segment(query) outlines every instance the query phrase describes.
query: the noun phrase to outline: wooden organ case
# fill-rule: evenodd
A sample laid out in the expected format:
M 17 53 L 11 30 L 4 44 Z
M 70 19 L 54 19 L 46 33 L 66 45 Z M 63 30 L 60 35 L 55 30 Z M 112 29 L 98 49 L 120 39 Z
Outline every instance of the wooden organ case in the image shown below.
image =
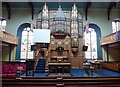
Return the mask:
M 72 68 L 81 68 L 83 67 L 83 63 L 84 55 L 82 51 L 83 41 L 84 40 L 80 39 L 78 40 L 80 44 L 79 45 L 77 51 L 77 53 L 73 53 L 73 51 L 71 51 L 75 48 L 72 49 L 71 44 L 71 39 L 70 35 L 69 35 L 65 33 L 60 34 L 58 33 L 53 33 L 55 34 L 51 34 L 50 38 L 50 42 L 48 50 L 48 54 L 47 65 L 49 66 L 47 66 L 50 72 L 59 73 L 68 73 L 71 67 Z
M 71 65 L 70 61 L 69 57 L 70 59 L 69 55 L 70 57 L 69 53 L 70 55 L 70 46 L 71 48 L 70 43 L 70 36 L 65 33 L 60 34 L 58 33 L 53 33 L 55 34 L 51 35 L 51 39 L 50 37 L 51 42 L 49 46 L 49 54 L 48 65 L 50 73 L 53 73 L 51 72 L 56 73 L 69 73 Z
M 40 46 L 40 43 L 36 44 L 37 46 L 36 55 L 35 60 L 38 60 L 40 57 L 39 52 L 40 54 L 40 49 L 44 50 L 44 57 L 46 60 L 46 69 L 47 69 L 51 72 L 58 72 L 62 71 L 62 73 L 67 72 L 69 72 L 69 69 L 72 68 L 81 68 L 83 67 L 84 53 L 82 50 L 83 44 L 84 46 L 83 33 L 83 27 L 82 16 L 78 13 L 77 8 L 75 4 L 74 5 L 72 8 L 72 11 L 62 11 L 62 9 L 60 5 L 57 11 L 51 10 L 52 11 L 48 11 L 48 6 L 47 8 L 46 2 L 42 12 L 38 15 L 37 24 L 36 28 L 41 29 L 50 29 L 51 33 L 50 37 L 50 41 L 49 45 L 46 46 L 48 47 L 43 47 L 41 48 L 42 44 Z M 58 70 L 59 66 L 60 66 L 65 70 Z M 55 71 L 56 69 L 57 66 L 58 71 Z M 46 12 L 45 14 L 43 13 Z M 65 69 L 66 67 L 66 71 Z M 52 69 L 53 68 L 55 69 Z M 50 71 L 51 70 L 53 71 Z

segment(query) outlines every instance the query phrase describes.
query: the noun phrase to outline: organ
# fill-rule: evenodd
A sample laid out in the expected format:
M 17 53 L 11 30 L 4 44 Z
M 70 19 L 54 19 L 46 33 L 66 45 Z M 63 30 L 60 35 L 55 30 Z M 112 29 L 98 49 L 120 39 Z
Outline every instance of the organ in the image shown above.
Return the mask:
M 82 17 L 79 12 L 78 14 L 77 8 L 75 4 L 74 5 L 72 8 L 72 10 L 64 11 L 62 9 L 60 5 L 58 9 L 59 10 L 48 10 L 48 7 L 46 3 L 45 4 L 43 8 L 42 12 L 40 12 L 37 18 L 36 24 L 36 28 L 39 29 L 50 29 L 50 43 L 36 43 L 36 49 L 37 47 L 35 57 L 36 64 L 39 59 L 40 59 L 42 55 L 41 56 L 40 50 L 42 50 L 44 51 L 44 55 L 43 55 L 46 60 L 46 69 L 48 69 L 50 64 L 52 63 L 54 65 L 59 63 L 66 64 L 70 65 L 71 68 L 82 68 L 83 64 L 84 56 L 84 52 L 83 54 L 82 48 L 84 43 L 83 36 L 83 22 Z M 45 38 L 43 37 L 37 37 L 40 38 Z M 44 46 L 42 45 L 46 45 L 46 47 Z

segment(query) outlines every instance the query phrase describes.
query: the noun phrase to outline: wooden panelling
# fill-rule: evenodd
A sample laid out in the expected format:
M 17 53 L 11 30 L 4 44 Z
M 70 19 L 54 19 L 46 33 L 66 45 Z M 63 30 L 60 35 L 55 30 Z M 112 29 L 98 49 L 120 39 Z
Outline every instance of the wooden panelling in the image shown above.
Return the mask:
M 100 44 L 103 45 L 111 44 L 117 42 L 119 42 L 120 40 L 120 31 L 113 33 L 101 38 Z
M 109 50 L 108 49 L 109 56 L 108 54 L 109 58 L 109 61 L 120 61 L 120 55 L 119 57 L 120 48 L 119 50 L 116 45 L 115 47 L 117 48 L 113 48 L 112 46 L 112 48 L 108 48 Z
M 2 61 L 9 61 L 9 46 L 3 46 L 2 49 Z
M 77 56 L 79 57 L 75 57 L 73 56 L 72 58 L 72 55 L 70 59 L 71 63 L 71 67 L 74 68 L 82 68 L 83 66 L 83 57 Z
M 54 41 L 56 43 L 52 44 L 50 43 L 49 47 L 49 51 L 48 54 L 49 52 L 49 57 L 47 58 L 51 58 L 57 56 L 55 57 L 62 56 L 67 56 L 71 64 L 71 67 L 74 68 L 82 68 L 83 64 L 84 56 L 84 51 L 83 53 L 82 49 L 84 43 L 84 40 L 83 39 L 79 39 L 79 44 L 78 51 L 75 55 L 72 53 L 71 46 L 71 42 L 70 44 L 71 40 L 70 36 L 67 35 L 66 37 L 61 39 L 60 37 L 60 39 L 55 37 L 54 36 L 56 35 L 52 36 L 51 34 L 51 41 Z M 64 49 L 64 51 L 63 52 L 59 52 L 55 49 L 58 47 L 63 47 Z M 58 44 L 58 43 L 60 40 L 61 44 Z M 67 45 L 66 43 L 67 40 Z
M 100 44 L 103 45 L 112 44 L 110 43 L 115 43 L 116 41 L 116 33 L 113 33 L 111 34 L 101 38 Z
M 101 43 L 100 43 L 104 50 L 103 50 L 103 58 L 106 58 L 106 59 L 103 60 L 108 60 L 107 58 L 109 58 L 109 61 L 120 61 L 119 57 L 120 57 L 119 52 L 120 51 L 120 31 L 117 31 L 118 32 L 113 33 L 101 38 Z M 108 51 L 108 57 L 107 57 L 107 55 L 106 55 Z M 107 50 L 109 50 L 107 51 Z M 106 46 L 105 46 L 106 45 Z
M 1 41 L 8 43 L 17 45 L 18 43 L 18 38 L 4 31 L 0 31 L 0 37 Z
M 118 31 L 117 33 L 116 31 L 117 41 L 120 41 L 120 31 Z

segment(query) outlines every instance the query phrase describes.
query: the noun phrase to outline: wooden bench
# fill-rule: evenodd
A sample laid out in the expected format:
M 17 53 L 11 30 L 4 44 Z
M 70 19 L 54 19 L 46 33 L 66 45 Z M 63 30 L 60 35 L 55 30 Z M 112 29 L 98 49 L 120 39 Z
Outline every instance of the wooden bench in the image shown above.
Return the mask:
M 57 77 L 27 77 L 19 78 L 19 79 L 15 77 L 3 77 L 2 82 L 2 87 L 61 87 L 59 86 L 64 87 L 97 87 L 95 86 L 100 87 L 120 87 L 120 77 L 63 77 L 62 79 L 58 80 Z M 62 84 L 59 84 L 60 83 Z
M 104 69 L 105 68 L 116 71 L 120 72 L 120 63 L 118 62 L 102 62 L 101 65 Z

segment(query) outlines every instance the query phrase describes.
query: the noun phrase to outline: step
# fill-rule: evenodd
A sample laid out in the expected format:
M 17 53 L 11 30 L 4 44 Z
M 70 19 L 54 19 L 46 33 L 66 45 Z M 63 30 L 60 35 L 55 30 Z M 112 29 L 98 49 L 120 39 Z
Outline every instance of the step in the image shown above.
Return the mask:
M 45 73 L 45 70 L 35 70 L 35 73 Z
M 36 65 L 36 67 L 45 67 L 45 65 Z
M 47 64 L 44 62 L 39 62 L 36 64 Z
M 36 70 L 41 70 L 41 69 L 45 70 L 45 67 L 36 67 Z
M 36 64 L 40 66 L 41 65 L 46 65 L 44 64 Z

